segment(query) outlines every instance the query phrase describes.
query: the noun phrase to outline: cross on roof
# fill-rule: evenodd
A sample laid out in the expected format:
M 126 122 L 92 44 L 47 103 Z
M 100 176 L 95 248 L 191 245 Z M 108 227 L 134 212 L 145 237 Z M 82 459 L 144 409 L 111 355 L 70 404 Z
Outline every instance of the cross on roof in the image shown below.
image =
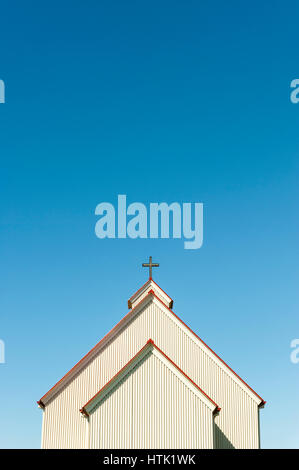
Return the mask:
M 142 267 L 149 267 L 149 279 L 152 279 L 152 267 L 159 267 L 159 264 L 157 263 L 152 263 L 152 256 L 150 256 L 149 259 L 149 263 L 144 263 L 143 262 Z

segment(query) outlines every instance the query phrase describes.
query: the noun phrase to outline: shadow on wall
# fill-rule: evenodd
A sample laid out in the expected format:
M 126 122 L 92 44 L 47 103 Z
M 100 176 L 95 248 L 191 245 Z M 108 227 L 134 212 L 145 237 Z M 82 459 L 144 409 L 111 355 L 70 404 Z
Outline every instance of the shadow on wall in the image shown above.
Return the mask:
M 225 435 L 215 422 L 214 423 L 214 435 L 215 449 L 233 449 L 235 448 L 231 442 Z

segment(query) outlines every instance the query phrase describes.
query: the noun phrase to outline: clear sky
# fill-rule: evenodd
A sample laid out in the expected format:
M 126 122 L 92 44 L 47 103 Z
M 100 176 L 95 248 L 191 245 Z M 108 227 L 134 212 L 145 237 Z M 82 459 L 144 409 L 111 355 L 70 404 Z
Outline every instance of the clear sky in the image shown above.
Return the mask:
M 299 365 L 290 362 L 290 340 L 299 338 L 298 291 L 298 246 L 299 106 L 290 102 L 290 82 L 299 76 L 298 44 L 299 8 L 297 1 L 132 1 L 7 2 L 1 6 L 0 51 L 0 77 L 6 84 L 6 104 L 0 104 L 1 222 L 0 338 L 5 342 L 6 364 L 0 364 L 0 447 L 38 448 L 40 444 L 42 412 L 35 402 L 127 313 L 127 299 L 148 277 L 141 265 L 151 255 L 160 265 L 153 277 L 174 300 L 174 311 L 268 402 L 261 414 L 261 447 L 299 447 Z M 182 240 L 99 240 L 95 235 L 95 206 L 102 201 L 116 203 L 117 194 L 126 194 L 129 202 L 204 202 L 204 245 L 198 250 L 184 250 Z

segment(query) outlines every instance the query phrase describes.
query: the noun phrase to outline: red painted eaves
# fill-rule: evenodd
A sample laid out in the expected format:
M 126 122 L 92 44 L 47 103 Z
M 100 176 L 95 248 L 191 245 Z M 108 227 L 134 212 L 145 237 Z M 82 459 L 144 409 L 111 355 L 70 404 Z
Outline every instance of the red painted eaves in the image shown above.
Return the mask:
M 219 412 L 221 409 L 195 382 L 176 364 L 156 345 L 152 339 L 149 339 L 143 347 L 123 366 L 104 386 L 78 411 L 88 416 L 89 415 L 86 409 L 87 406 L 99 396 L 108 386 L 111 382 L 115 381 L 120 374 L 147 348 L 149 344 L 150 344 L 158 350 L 170 363 L 200 391 L 215 407 L 213 411 L 214 414 Z
M 151 279 L 150 277 L 130 298 L 129 297 L 128 304 L 128 308 L 130 309 L 132 307 L 131 302 L 134 297 L 141 291 L 142 291 L 147 284 Z
M 173 306 L 173 299 L 157 284 L 150 276 L 149 279 L 132 295 L 128 301 L 128 307 L 129 309 L 132 308 L 132 299 L 141 291 L 142 291 L 149 281 L 153 282 L 170 300 L 170 308 L 174 307 Z
M 216 356 L 233 374 L 261 400 L 259 407 L 263 407 L 266 403 L 239 375 L 222 359 L 187 325 L 157 296 L 153 290 L 150 290 L 146 296 L 132 309 L 100 340 L 79 362 L 75 364 L 72 369 L 61 378 L 45 395 L 40 399 L 38 403 L 44 406 L 46 405 L 43 402 L 46 397 L 58 387 L 74 370 L 78 368 L 80 364 L 90 356 L 95 349 L 99 347 L 102 342 L 109 336 L 126 320 L 128 316 L 131 316 L 136 309 L 143 303 L 147 300 L 149 296 L 153 296 L 183 324 L 198 340 Z
M 97 344 L 80 360 L 52 387 L 47 391 L 37 403 L 39 404 L 52 392 L 73 372 L 78 368 L 80 364 L 90 356 L 94 350 L 100 346 L 108 336 L 109 336 L 126 320 L 128 316 L 131 316 L 136 309 L 143 303 L 146 301 L 151 294 L 149 292 L 145 297 L 118 322 Z M 164 302 L 163 305 L 165 305 Z M 45 406 L 44 403 L 43 406 Z
M 266 404 L 266 401 L 265 401 L 247 384 L 235 371 L 219 356 L 199 337 L 189 326 L 185 324 L 181 318 L 179 317 L 157 297 L 153 290 L 148 292 L 150 293 L 156 297 L 164 306 L 166 308 L 187 328 L 192 334 L 196 336 L 196 338 L 216 356 L 233 374 L 261 400 L 261 402 L 258 407 L 260 407 Z

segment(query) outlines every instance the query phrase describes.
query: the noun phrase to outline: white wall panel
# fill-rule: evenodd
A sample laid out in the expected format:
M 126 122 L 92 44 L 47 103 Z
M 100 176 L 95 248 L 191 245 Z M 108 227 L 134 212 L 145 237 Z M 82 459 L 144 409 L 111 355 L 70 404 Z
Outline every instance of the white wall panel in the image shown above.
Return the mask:
M 258 429 L 258 408 L 256 399 L 236 381 L 230 372 L 221 366 L 217 360 L 194 336 L 184 329 L 172 313 L 163 308 L 156 299 L 152 299 L 109 343 L 105 345 L 82 371 L 47 404 L 44 413 L 43 448 L 80 448 L 86 446 L 85 433 L 85 423 L 79 412 L 80 408 L 94 395 L 145 345 L 146 341 L 150 338 L 197 384 L 222 408 L 216 420 L 215 439 L 218 447 L 257 448 L 259 444 Z
M 150 352 L 136 368 L 125 377 L 98 405 L 89 417 L 90 437 L 90 448 L 163 448 L 213 448 L 213 417 L 211 409 L 183 382 L 161 361 Z

